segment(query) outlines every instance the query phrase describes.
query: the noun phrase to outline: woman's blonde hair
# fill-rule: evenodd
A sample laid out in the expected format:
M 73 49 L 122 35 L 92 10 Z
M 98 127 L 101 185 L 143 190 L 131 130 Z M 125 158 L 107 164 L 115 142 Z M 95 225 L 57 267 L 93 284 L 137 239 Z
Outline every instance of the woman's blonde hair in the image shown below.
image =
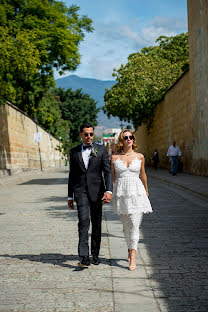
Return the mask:
M 125 129 L 121 131 L 119 135 L 118 140 L 116 145 L 116 149 L 117 153 L 123 152 L 122 151 L 124 146 L 123 141 L 124 143 L 124 135 L 125 137 L 124 133 L 126 132 L 130 132 L 134 138 L 133 141 L 132 149 L 134 150 L 138 149 L 138 145 L 137 147 L 135 136 L 133 130 L 129 129 Z

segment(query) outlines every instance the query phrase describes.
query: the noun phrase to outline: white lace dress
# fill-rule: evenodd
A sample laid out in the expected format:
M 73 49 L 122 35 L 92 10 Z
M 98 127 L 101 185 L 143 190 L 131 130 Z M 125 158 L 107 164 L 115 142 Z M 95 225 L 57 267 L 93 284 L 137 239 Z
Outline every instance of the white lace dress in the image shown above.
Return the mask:
M 143 183 L 139 177 L 141 166 L 141 161 L 136 156 L 132 161 L 128 168 L 125 163 L 118 157 L 114 163 L 115 176 L 115 180 L 113 198 L 113 209 L 120 217 L 120 219 L 123 224 L 123 230 L 127 245 L 129 249 L 133 249 L 137 250 L 137 247 L 139 239 L 139 227 L 141 223 L 143 213 L 148 213 L 152 212 L 152 208 L 149 200 L 146 193 Z
M 115 178 L 114 191 L 114 197 L 113 206 L 114 210 L 119 214 L 130 214 L 147 213 L 152 212 L 152 208 L 149 200 L 146 193 L 143 183 L 139 177 L 141 166 L 141 161 L 136 156 L 132 161 L 128 168 L 125 163 L 118 157 L 116 161 L 114 161 Z

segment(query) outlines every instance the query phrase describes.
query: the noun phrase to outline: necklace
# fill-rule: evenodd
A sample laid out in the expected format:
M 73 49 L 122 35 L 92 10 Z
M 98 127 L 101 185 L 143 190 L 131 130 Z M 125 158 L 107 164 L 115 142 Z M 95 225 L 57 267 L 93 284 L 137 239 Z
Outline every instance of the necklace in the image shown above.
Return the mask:
M 123 153 L 126 157 L 127 156 L 131 155 L 134 151 L 132 151 L 129 153 L 128 154 L 123 152 L 122 150 L 122 155 Z

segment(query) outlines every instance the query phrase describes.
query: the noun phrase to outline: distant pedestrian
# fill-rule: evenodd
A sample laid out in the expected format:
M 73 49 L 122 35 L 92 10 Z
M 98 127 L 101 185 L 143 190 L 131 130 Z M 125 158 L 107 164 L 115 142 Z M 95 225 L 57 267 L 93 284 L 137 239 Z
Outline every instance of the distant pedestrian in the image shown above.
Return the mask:
M 167 155 L 170 159 L 171 163 L 171 171 L 172 175 L 176 175 L 177 174 L 178 166 L 178 159 L 181 155 L 181 152 L 179 146 L 176 145 L 176 141 L 174 140 L 171 146 L 170 145 L 167 153 Z
M 157 171 L 157 167 L 159 162 L 159 154 L 156 148 L 155 151 L 152 156 L 153 164 L 154 167 Z

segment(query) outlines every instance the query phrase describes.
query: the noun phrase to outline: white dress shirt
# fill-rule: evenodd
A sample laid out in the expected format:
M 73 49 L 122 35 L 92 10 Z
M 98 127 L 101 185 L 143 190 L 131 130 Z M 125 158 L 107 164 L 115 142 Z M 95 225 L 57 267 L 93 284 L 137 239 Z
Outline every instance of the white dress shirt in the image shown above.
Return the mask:
M 90 148 L 86 148 L 84 151 L 83 146 L 82 144 L 82 149 L 81 151 L 82 157 L 85 167 L 86 171 L 88 168 L 90 157 L 90 156 L 92 149 Z
M 171 157 L 172 156 L 181 156 L 181 152 L 179 146 L 175 146 L 175 147 L 172 145 L 171 145 L 168 150 L 167 155 L 167 156 Z
M 82 144 L 82 148 L 81 153 L 82 157 L 85 167 L 86 171 L 88 168 L 89 162 L 92 149 L 90 148 L 86 148 L 84 151 L 83 146 L 85 144 Z M 72 197 L 68 197 L 68 200 L 72 200 L 73 199 Z M 112 193 L 111 191 L 107 191 L 105 192 L 113 194 Z

